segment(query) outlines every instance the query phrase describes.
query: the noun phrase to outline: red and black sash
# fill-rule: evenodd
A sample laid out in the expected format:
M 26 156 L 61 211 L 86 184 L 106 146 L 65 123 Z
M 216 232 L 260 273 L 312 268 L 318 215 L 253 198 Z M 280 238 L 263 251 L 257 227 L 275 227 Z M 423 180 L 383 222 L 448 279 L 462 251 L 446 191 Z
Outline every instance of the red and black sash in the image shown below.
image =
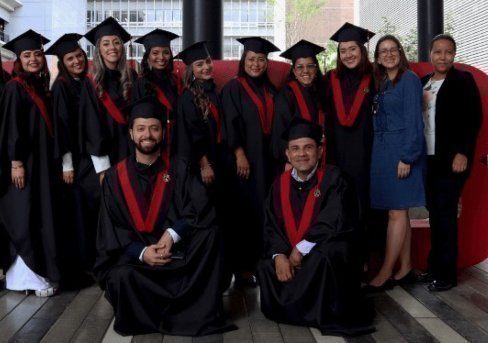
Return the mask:
M 303 118 L 313 122 L 312 117 L 302 92 L 301 92 L 299 84 L 295 81 L 290 81 L 288 85 L 289 85 L 297 101 L 298 106 L 300 113 Z M 318 123 L 322 129 L 322 146 L 323 150 L 322 155 L 322 167 L 325 167 L 325 155 L 326 151 L 325 130 L 325 113 L 317 103 L 318 117 Z
M 341 86 L 340 81 L 335 70 L 330 73 L 334 102 L 339 122 L 342 126 L 349 127 L 353 126 L 358 115 L 365 96 L 369 91 L 369 87 L 371 79 L 371 74 L 365 74 L 362 79 L 359 85 L 358 91 L 356 92 L 352 106 L 348 115 L 346 113 L 344 104 L 343 99 Z
M 311 114 L 299 85 L 296 81 L 290 81 L 288 84 L 292 91 L 297 101 L 298 109 L 299 107 L 300 114 L 303 118 L 313 122 Z M 324 127 L 325 119 L 325 115 L 324 113 L 317 104 L 318 116 L 318 124 L 322 127 Z
M 244 77 L 236 78 L 241 84 L 248 95 L 257 108 L 258 110 L 260 120 L 262 129 L 265 134 L 271 134 L 272 120 L 273 119 L 274 105 L 272 97 L 269 91 L 264 86 L 264 92 L 265 104 L 252 88 Z
M 164 92 L 154 83 L 152 83 L 153 88 L 156 96 L 159 102 L 164 105 L 167 110 L 166 117 L 166 144 L 164 148 L 165 150 L 163 156 L 164 161 L 165 165 L 169 165 L 171 146 L 170 148 L 171 140 L 173 121 L 171 114 L 173 110 L 173 106 Z
M 134 189 L 129 177 L 128 169 L 127 165 L 128 161 L 127 159 L 117 163 L 117 173 L 119 182 L 125 201 L 128 210 L 134 226 L 138 232 L 142 232 L 149 233 L 153 231 L 161 210 L 167 185 L 171 180 L 168 173 L 169 168 L 159 172 L 156 177 L 156 182 L 149 207 L 145 218 L 137 201 Z
M 211 101 L 209 103 L 209 111 L 212 116 L 216 122 L 217 130 L 217 143 L 220 143 L 221 141 L 221 123 L 219 110 L 215 104 Z
M 317 200 L 321 196 L 319 189 L 321 183 L 325 172 L 321 169 L 317 169 L 317 184 L 310 189 L 303 209 L 299 225 L 297 227 L 291 204 L 290 194 L 291 180 L 291 170 L 284 172 L 280 177 L 280 199 L 284 222 L 285 229 L 290 243 L 294 247 L 300 242 L 305 234 L 308 230 L 312 221 L 315 207 Z
M 127 124 L 127 120 L 126 118 L 119 109 L 114 102 L 108 93 L 103 89 L 102 95 L 100 99 L 107 112 L 113 119 L 115 121 L 119 124 L 123 125 Z M 97 87 L 95 82 L 92 76 L 91 75 L 87 75 L 87 77 L 91 82 L 96 92 Z
M 15 77 L 11 79 L 19 83 L 30 97 L 35 104 L 38 108 L 45 122 L 50 136 L 54 138 L 53 126 L 51 116 L 42 98 L 36 93 L 34 89 L 27 86 L 24 81 L 19 77 Z

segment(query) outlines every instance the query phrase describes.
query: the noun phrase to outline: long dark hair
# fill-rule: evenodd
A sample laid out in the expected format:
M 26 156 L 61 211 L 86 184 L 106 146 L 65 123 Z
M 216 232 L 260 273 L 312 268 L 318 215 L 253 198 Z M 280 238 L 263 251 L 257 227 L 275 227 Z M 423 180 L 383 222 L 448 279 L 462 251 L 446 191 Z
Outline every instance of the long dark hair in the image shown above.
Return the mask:
M 399 40 L 395 36 L 391 35 L 385 35 L 379 39 L 376 45 L 374 55 L 374 76 L 375 86 L 377 90 L 379 90 L 381 83 L 385 77 L 386 73 L 386 68 L 378 63 L 379 53 L 379 47 L 381 43 L 388 40 L 392 41 L 396 44 L 399 49 L 399 56 L 400 58 L 399 69 L 392 83 L 395 84 L 399 81 L 401 77 L 404 72 L 410 69 L 408 60 L 405 53 L 403 48 Z
M 146 78 L 151 82 L 147 85 L 152 93 L 154 91 L 153 84 L 157 82 L 156 78 L 155 73 L 152 72 L 152 69 L 148 61 L 149 55 L 152 48 L 145 52 L 141 61 L 141 76 Z M 174 65 L 173 60 L 173 54 L 171 49 L 169 48 L 171 56 L 167 67 L 162 71 L 163 75 L 167 78 L 171 85 L 171 88 L 177 89 L 176 79 L 173 76 Z
M 210 99 L 206 93 L 202 83 L 194 77 L 192 68 L 192 64 L 186 65 L 184 76 L 184 84 L 190 91 L 193 95 L 193 100 L 195 105 L 201 112 L 204 118 L 207 118 L 210 110 Z
M 40 72 L 36 76 L 32 73 L 28 72 L 23 69 L 20 57 L 17 57 L 14 63 L 12 73 L 12 77 L 20 77 L 25 86 L 33 88 L 32 82 L 34 77 L 38 76 L 43 90 L 46 95 L 49 95 L 50 73 L 47 64 L 46 58 L 44 53 L 41 49 L 43 60 L 43 66 Z
M 357 70 L 358 75 L 362 77 L 364 75 L 373 72 L 373 66 L 368 57 L 368 52 L 365 46 L 359 42 L 355 41 L 361 52 L 361 59 L 358 65 L 355 69 Z M 337 47 L 337 55 L 336 72 L 339 78 L 342 77 L 345 70 L 348 69 L 343 63 L 340 58 L 340 42 Z
M 69 72 L 64 64 L 63 59 L 64 59 L 64 55 L 60 56 L 57 56 L 58 58 L 57 66 L 58 70 L 58 74 L 56 78 L 56 80 L 61 77 L 62 77 L 69 80 L 73 79 L 73 77 Z M 81 79 L 85 78 L 88 72 L 88 60 L 86 52 L 80 47 L 79 49 L 81 50 L 83 55 L 85 59 L 85 64 L 83 72 L 79 75 L 80 79 Z M 77 50 L 77 49 L 73 51 L 71 52 L 73 52 Z

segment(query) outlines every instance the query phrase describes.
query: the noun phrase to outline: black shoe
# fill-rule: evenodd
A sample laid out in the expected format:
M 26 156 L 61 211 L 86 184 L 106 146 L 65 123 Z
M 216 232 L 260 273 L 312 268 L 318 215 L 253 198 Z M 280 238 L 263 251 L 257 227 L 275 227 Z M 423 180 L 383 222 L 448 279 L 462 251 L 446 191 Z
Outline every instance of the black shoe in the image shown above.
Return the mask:
M 456 283 L 439 280 L 433 280 L 428 286 L 428 290 L 432 292 L 437 292 L 446 291 L 456 286 Z
M 257 279 L 255 275 L 246 273 L 244 274 L 236 274 L 235 277 L 234 286 L 240 288 L 252 288 L 257 287 Z
M 393 282 L 397 285 L 404 285 L 413 283 L 417 281 L 417 276 L 414 272 L 412 268 L 405 276 L 399 279 L 396 279 L 392 278 Z
M 376 293 L 391 289 L 395 287 L 396 283 L 392 278 L 388 278 L 383 284 L 379 286 L 375 286 L 370 284 L 368 284 L 362 287 L 362 291 L 366 293 Z
M 432 274 L 428 272 L 423 272 L 425 273 L 420 273 L 416 275 L 417 282 L 426 283 L 432 283 L 434 280 L 434 278 Z

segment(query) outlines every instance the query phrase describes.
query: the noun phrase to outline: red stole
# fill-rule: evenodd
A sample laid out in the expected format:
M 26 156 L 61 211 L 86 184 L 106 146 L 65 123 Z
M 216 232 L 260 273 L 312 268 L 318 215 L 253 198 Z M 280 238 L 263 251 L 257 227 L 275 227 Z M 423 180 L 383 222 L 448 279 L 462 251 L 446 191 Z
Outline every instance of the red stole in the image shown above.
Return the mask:
M 238 77 L 237 79 L 241 84 L 248 95 L 257 108 L 258 110 L 260 120 L 262 129 L 265 134 L 271 134 L 271 128 L 273 116 L 274 109 L 274 105 L 273 100 L 269 91 L 264 86 L 265 105 L 260 98 L 252 88 L 244 77 Z
M 137 231 L 142 232 L 149 233 L 153 231 L 156 222 L 160 213 L 163 202 L 166 186 L 170 179 L 166 169 L 161 170 L 156 177 L 156 183 L 146 217 L 144 218 L 136 198 L 134 190 L 129 178 L 127 166 L 127 159 L 117 163 L 117 171 L 119 183 L 132 221 Z
M 313 122 L 312 117 L 304 97 L 300 89 L 299 84 L 295 81 L 291 81 L 288 83 L 297 101 L 298 109 L 299 107 L 300 114 L 303 118 Z M 325 122 L 325 116 L 324 112 L 320 108 L 320 106 L 317 106 L 318 112 L 318 124 L 323 127 Z
M 156 96 L 159 102 L 164 105 L 167 110 L 166 117 L 166 144 L 164 148 L 163 158 L 165 163 L 165 165 L 169 165 L 170 155 L 171 134 L 172 130 L 173 120 L 171 117 L 171 114 L 173 110 L 173 107 L 166 95 L 156 84 L 152 83 L 153 88 Z
M 217 107 L 211 100 L 209 103 L 209 111 L 212 116 L 216 122 L 217 130 L 217 143 L 220 143 L 221 141 L 221 125 L 219 109 Z
M 303 118 L 313 122 L 310 112 L 304 97 L 300 89 L 299 83 L 295 81 L 291 81 L 288 83 L 297 101 L 300 113 Z M 322 155 L 322 166 L 325 166 L 325 155 L 326 151 L 325 132 L 325 126 L 324 128 L 325 120 L 325 115 L 324 111 L 320 109 L 320 105 L 319 107 L 317 103 L 318 115 L 318 123 L 322 128 L 322 146 L 323 150 Z
M 312 221 L 313 214 L 317 199 L 320 197 L 319 187 L 323 179 L 324 171 L 321 169 L 317 169 L 317 184 L 311 188 L 308 194 L 298 228 L 296 223 L 291 204 L 290 196 L 291 178 L 291 170 L 284 172 L 280 177 L 280 198 L 283 215 L 285 229 L 290 243 L 294 247 L 300 242 L 305 234 L 308 230 Z
M 114 102 L 108 93 L 103 89 L 102 95 L 100 99 L 107 112 L 113 119 L 115 121 L 119 124 L 123 125 L 127 124 L 127 120 L 126 118 L 119 109 Z M 93 86 L 95 90 L 95 92 L 97 91 L 97 87 L 95 82 L 93 79 L 92 75 L 87 75 L 87 78 L 91 81 Z
M 15 77 L 11 79 L 19 83 L 30 97 L 35 104 L 38 108 L 45 122 L 50 136 L 54 137 L 53 125 L 50 114 L 42 98 L 37 94 L 33 88 L 27 86 L 24 81 L 19 77 Z
M 365 96 L 368 91 L 371 79 L 371 74 L 366 74 L 363 76 L 357 91 L 349 114 L 347 116 L 345 109 L 340 81 L 335 70 L 330 73 L 333 93 L 334 102 L 336 109 L 337 115 L 339 122 L 342 126 L 349 127 L 353 126 L 358 115 Z

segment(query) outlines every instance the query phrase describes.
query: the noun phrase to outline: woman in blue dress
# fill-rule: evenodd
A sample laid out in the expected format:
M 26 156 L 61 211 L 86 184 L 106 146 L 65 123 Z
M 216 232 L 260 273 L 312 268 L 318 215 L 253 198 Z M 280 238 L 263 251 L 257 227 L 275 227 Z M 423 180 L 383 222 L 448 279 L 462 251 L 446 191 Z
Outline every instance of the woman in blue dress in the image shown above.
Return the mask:
M 385 256 L 382 267 L 376 276 L 372 279 L 367 287 L 370 292 L 385 289 L 414 280 L 415 276 L 412 271 L 410 251 L 411 243 L 411 229 L 409 224 L 408 209 L 425 205 L 424 184 L 425 147 L 422 116 L 422 87 L 419 79 L 409 68 L 407 59 L 400 43 L 394 36 L 387 35 L 379 39 L 375 51 L 375 84 L 377 92 L 373 102 L 373 120 L 374 136 L 371 166 L 371 207 L 381 209 L 385 209 L 389 211 Z M 394 272 L 397 261 L 399 268 Z

